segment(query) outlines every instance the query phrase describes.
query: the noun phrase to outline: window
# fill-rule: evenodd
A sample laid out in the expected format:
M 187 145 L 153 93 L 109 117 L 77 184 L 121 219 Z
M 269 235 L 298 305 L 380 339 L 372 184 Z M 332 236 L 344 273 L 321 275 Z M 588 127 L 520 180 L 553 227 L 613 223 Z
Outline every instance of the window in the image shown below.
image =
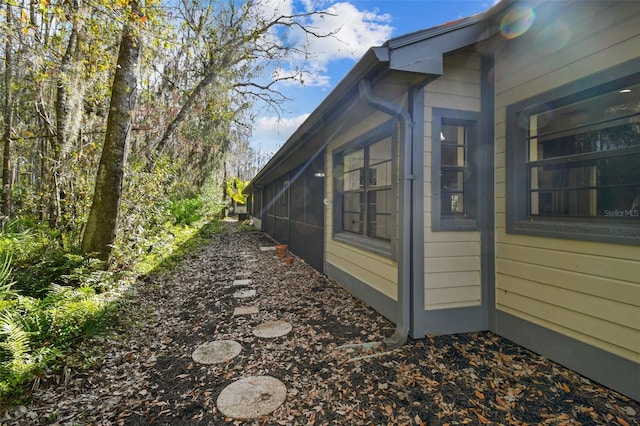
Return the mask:
M 346 149 L 339 152 L 334 156 L 336 185 L 336 208 L 335 212 L 336 230 L 339 239 L 362 245 L 366 248 L 388 254 L 391 241 L 393 237 L 393 226 L 394 192 L 392 184 L 393 180 L 393 144 L 391 135 L 391 126 L 387 124 L 369 133 L 347 145 Z
M 592 239 L 613 242 L 638 242 L 640 219 L 640 74 L 633 75 L 601 84 L 571 95 L 554 99 L 538 98 L 510 107 L 507 113 L 507 185 L 508 231 L 583 239 Z
M 475 161 L 472 157 L 476 153 L 477 141 L 477 113 L 464 111 L 441 109 L 433 109 L 433 115 L 432 174 L 433 202 L 432 209 L 432 230 L 468 230 L 477 228 L 476 215 L 476 203 L 478 183 Z
M 606 217 L 617 220 L 640 219 L 640 84 L 606 92 L 581 101 L 536 113 L 528 114 L 528 166 L 529 215 L 534 216 L 559 217 Z
M 343 154 L 344 177 L 343 182 L 343 203 L 342 230 L 384 240 L 391 240 L 391 138 L 387 137 L 368 146 L 355 150 L 349 150 Z

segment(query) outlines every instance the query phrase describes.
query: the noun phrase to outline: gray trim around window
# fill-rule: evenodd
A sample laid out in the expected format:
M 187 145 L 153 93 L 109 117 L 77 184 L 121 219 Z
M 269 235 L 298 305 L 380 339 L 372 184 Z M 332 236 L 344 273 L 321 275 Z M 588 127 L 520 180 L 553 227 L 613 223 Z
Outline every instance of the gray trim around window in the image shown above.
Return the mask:
M 525 128 L 519 125 L 522 114 L 526 114 L 529 109 L 539 105 L 548 105 L 557 106 L 564 105 L 594 96 L 600 93 L 640 82 L 640 57 L 611 68 L 577 80 L 566 85 L 540 94 L 507 107 L 506 116 L 506 229 L 508 233 L 622 244 L 640 245 L 640 228 L 639 223 L 626 222 L 620 223 L 604 218 L 577 219 L 565 218 L 533 218 L 528 215 L 528 197 L 526 160 L 527 156 L 526 144 L 527 132 Z
M 334 183 L 333 198 L 333 239 L 392 259 L 397 258 L 396 247 L 396 219 L 397 207 L 392 207 L 391 230 L 391 240 L 387 242 L 369 237 L 343 231 L 342 226 L 342 198 L 340 190 L 340 177 L 334 171 L 333 176 Z M 334 170 L 339 170 L 342 164 L 342 154 L 349 149 L 359 149 L 391 136 L 392 181 L 391 190 L 391 200 L 397 200 L 397 178 L 398 174 L 397 165 L 397 154 L 398 136 L 396 130 L 397 120 L 389 120 L 337 149 L 333 152 Z
M 480 112 L 466 111 L 442 108 L 432 108 L 432 198 L 431 225 L 433 231 L 469 231 L 478 230 L 477 213 L 477 198 L 480 181 L 477 174 L 478 170 L 475 161 L 469 161 L 470 158 L 475 158 L 479 145 L 479 137 L 478 126 L 480 118 Z M 464 187 L 465 209 L 464 217 L 443 217 L 441 211 L 441 146 L 436 138 L 441 134 L 442 120 L 447 120 L 464 122 L 473 133 L 467 141 L 466 166 L 467 167 Z

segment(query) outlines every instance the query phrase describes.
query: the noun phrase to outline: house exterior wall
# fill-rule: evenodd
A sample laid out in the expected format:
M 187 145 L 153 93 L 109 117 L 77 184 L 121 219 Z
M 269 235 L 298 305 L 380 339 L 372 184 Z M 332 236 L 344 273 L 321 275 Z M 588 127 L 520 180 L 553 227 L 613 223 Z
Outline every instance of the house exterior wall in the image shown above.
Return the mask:
M 396 314 L 398 263 L 395 258 L 382 255 L 335 238 L 336 227 L 334 207 L 336 194 L 340 188 L 335 188 L 336 178 L 336 172 L 334 164 L 334 154 L 347 144 L 379 126 L 383 123 L 389 121 L 389 116 L 372 110 L 366 119 L 344 126 L 343 131 L 333 136 L 327 147 L 326 166 L 327 171 L 325 196 L 330 202 L 325 212 L 325 257 L 326 273 L 341 285 L 394 322 Z M 364 108 L 361 104 L 358 108 Z
M 640 247 L 636 245 L 620 245 L 600 242 L 507 233 L 507 168 L 513 166 L 507 163 L 507 108 L 511 105 L 552 89 L 570 85 L 575 81 L 638 57 L 640 50 L 640 5 L 636 2 L 550 2 L 545 7 L 558 9 L 541 11 L 554 19 L 535 23 L 529 32 L 508 41 L 501 36 L 492 41 L 492 46 L 499 46 L 495 53 L 495 104 L 496 284 L 497 332 L 519 343 L 531 346 L 545 354 L 555 351 L 556 360 L 586 374 L 614 387 L 621 387 L 626 393 L 638 395 L 640 349 Z M 581 348 L 577 351 L 555 349 L 525 334 L 532 331 L 566 337 L 572 340 L 560 340 L 564 347 Z M 631 361 L 623 364 L 626 371 L 616 372 L 615 358 Z M 553 31 L 557 37 L 544 39 L 545 35 Z M 516 329 L 514 324 L 538 327 Z M 596 365 L 601 358 L 607 365 Z
M 432 172 L 432 142 L 433 108 L 444 108 L 463 111 L 479 112 L 481 104 L 480 71 L 481 57 L 474 53 L 456 53 L 445 57 L 443 75 L 426 86 L 424 90 L 424 254 L 424 310 L 430 310 L 476 306 L 481 304 L 481 254 L 480 231 L 434 231 L 432 224 Z

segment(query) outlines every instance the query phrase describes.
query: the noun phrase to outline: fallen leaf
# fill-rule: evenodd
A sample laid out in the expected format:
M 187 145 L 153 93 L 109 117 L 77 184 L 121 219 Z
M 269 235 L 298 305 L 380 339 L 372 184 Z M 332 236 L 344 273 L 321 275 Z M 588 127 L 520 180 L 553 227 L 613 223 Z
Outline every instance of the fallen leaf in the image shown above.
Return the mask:
M 630 424 L 626 421 L 620 417 L 618 416 L 617 415 L 616 419 L 621 426 L 630 426 Z
M 492 422 L 485 417 L 479 413 L 478 412 L 474 412 L 481 424 L 488 424 Z

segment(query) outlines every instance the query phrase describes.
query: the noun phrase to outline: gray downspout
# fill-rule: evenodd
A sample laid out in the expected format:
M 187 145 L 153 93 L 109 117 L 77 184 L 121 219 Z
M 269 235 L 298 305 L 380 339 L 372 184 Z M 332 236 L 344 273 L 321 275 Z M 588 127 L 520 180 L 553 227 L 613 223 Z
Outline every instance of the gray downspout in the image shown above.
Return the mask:
M 414 177 L 412 173 L 412 136 L 414 123 L 408 111 L 393 103 L 377 97 L 371 92 L 371 84 L 369 80 L 360 80 L 359 85 L 359 96 L 371 107 L 399 119 L 401 123 L 403 139 L 400 144 L 399 156 L 400 160 L 400 175 L 399 204 L 400 208 L 399 225 L 398 271 L 397 310 L 397 324 L 394 334 L 383 341 L 385 347 L 393 349 L 406 344 L 411 318 L 411 227 L 412 213 L 411 209 L 412 181 Z

